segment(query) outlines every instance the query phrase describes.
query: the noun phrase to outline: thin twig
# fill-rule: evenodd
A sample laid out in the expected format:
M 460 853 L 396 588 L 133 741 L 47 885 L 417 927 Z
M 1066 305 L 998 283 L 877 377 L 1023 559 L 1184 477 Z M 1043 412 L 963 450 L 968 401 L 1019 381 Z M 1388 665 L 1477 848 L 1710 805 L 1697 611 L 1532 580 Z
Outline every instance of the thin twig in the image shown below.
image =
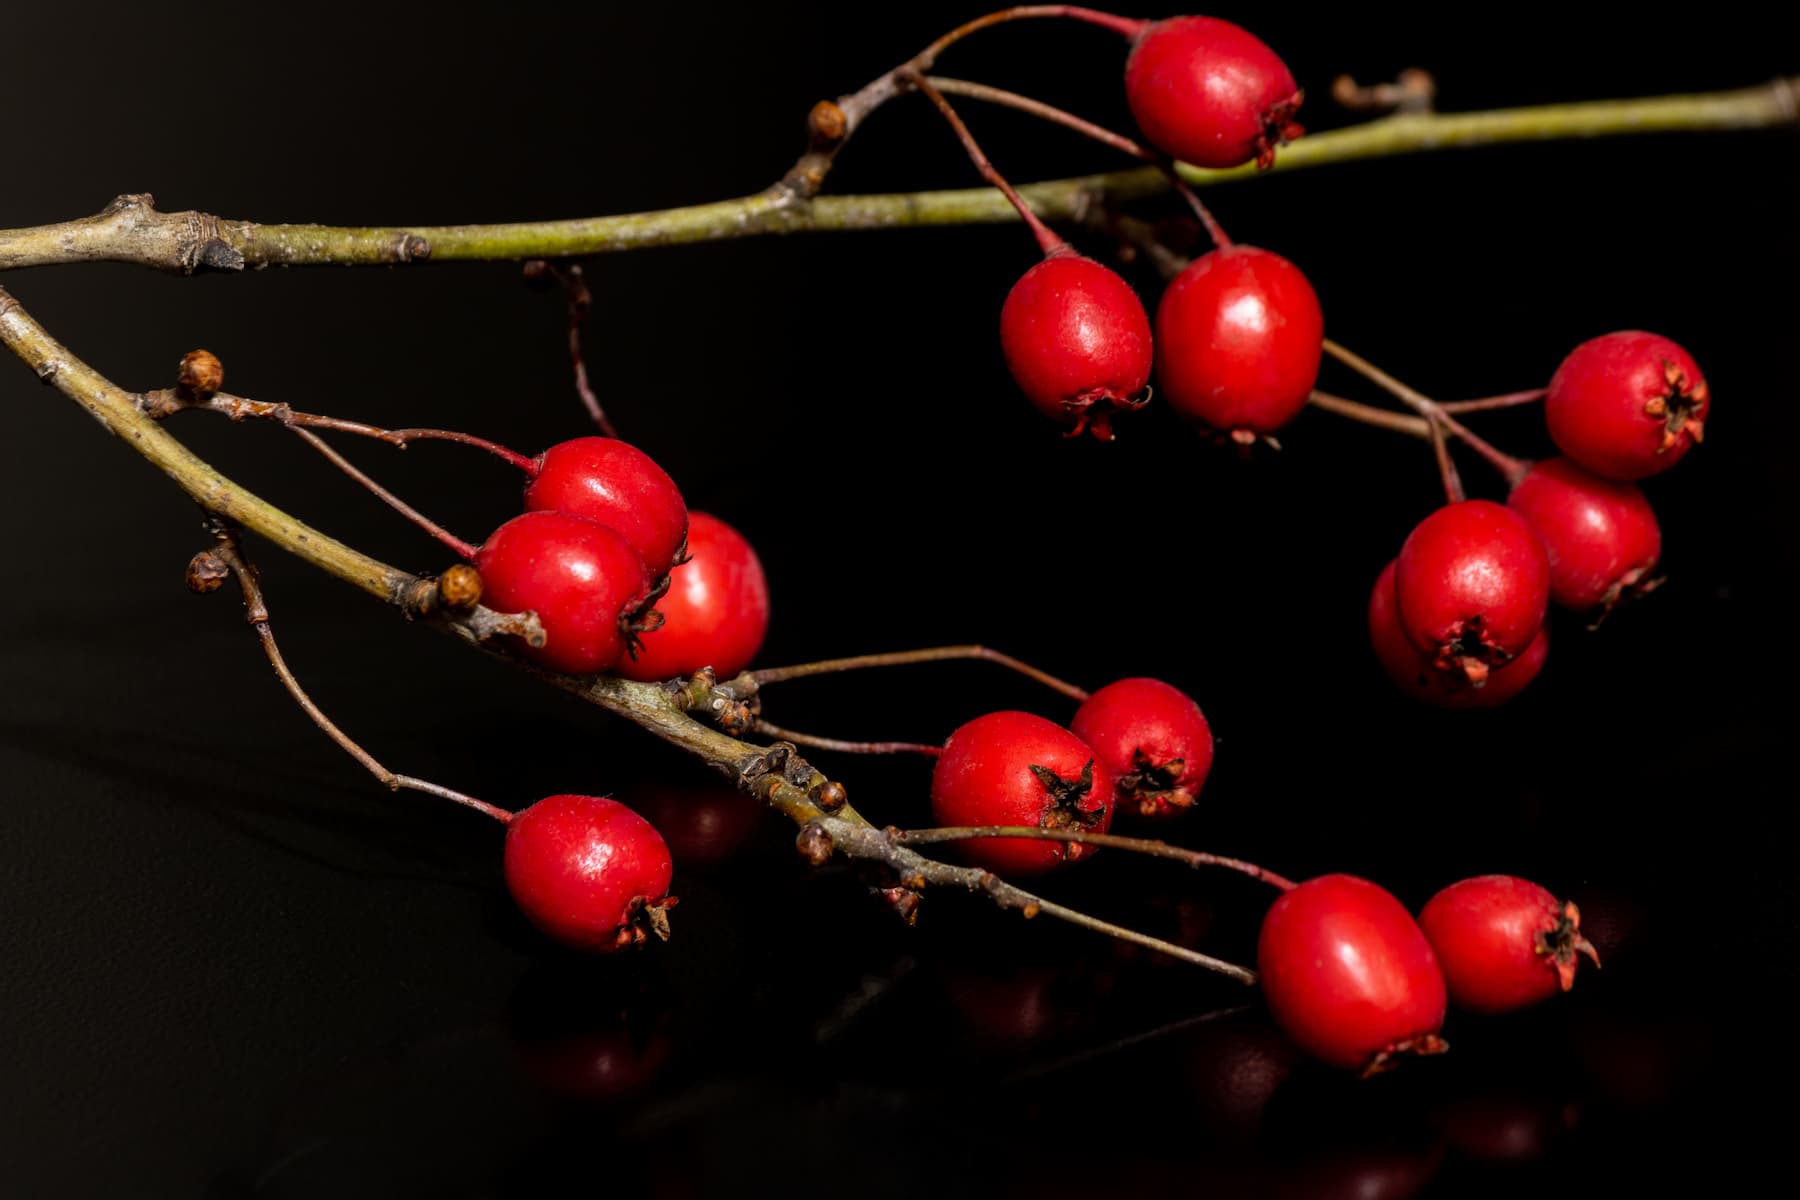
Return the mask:
M 1445 421 L 1441 416 L 1434 414 L 1427 421 L 1431 444 L 1437 462 L 1442 484 L 1448 504 L 1457 504 L 1466 500 L 1466 491 L 1457 468 L 1450 454 L 1445 433 Z
M 906 845 L 924 845 L 964 841 L 982 838 L 1009 838 L 1053 841 L 1113 848 L 1183 863 L 1193 868 L 1214 867 L 1237 872 L 1284 890 L 1292 889 L 1296 884 L 1285 877 L 1247 861 L 1191 850 L 1160 841 L 1070 829 L 1056 829 L 1031 826 L 967 826 L 888 831 L 895 842 Z
M 813 748 L 843 753 L 872 755 L 909 754 L 937 757 L 943 752 L 941 746 L 901 741 L 850 741 L 805 734 L 758 719 L 752 724 L 752 731 L 764 736 Z
M 351 463 L 315 433 L 298 425 L 289 427 L 294 434 L 303 440 L 345 474 L 358 483 L 404 518 L 464 559 L 473 559 L 479 547 L 452 534 L 401 499 Z
M 215 539 L 210 551 L 230 569 L 242 592 L 247 617 L 276 675 L 292 698 L 318 728 L 390 790 L 414 790 L 451 801 L 507 824 L 515 814 L 450 788 L 413 777 L 393 773 L 338 727 L 310 697 L 287 665 L 272 632 L 268 610 L 255 569 L 243 553 L 234 525 L 220 519 L 213 523 Z
M 981 645 L 955 645 L 908 651 L 860 655 L 781 667 L 759 669 L 745 673 L 759 686 L 795 679 L 854 670 L 960 660 L 976 660 L 994 663 L 1032 679 L 1078 702 L 1085 702 L 1090 696 L 1089 692 L 1008 655 Z
M 590 417 L 605 436 L 618 439 L 619 434 L 607 416 L 591 384 L 582 346 L 582 328 L 591 309 L 592 295 L 586 283 L 583 267 L 578 261 L 560 265 L 546 260 L 534 260 L 524 265 L 529 279 L 539 272 L 550 275 L 562 288 L 567 308 L 567 341 L 577 395 Z
M 1038 242 L 1041 250 L 1047 255 L 1068 251 L 1067 243 L 1049 228 L 993 165 L 949 102 L 922 73 L 909 73 L 904 76 L 933 104 L 951 127 L 977 171 L 1007 198 Z
M 1368 425 L 1401 433 L 1424 440 L 1430 440 L 1431 436 L 1427 421 L 1419 417 L 1398 413 L 1353 401 L 1315 389 L 1309 394 L 1308 403 L 1323 410 Z
M 956 95 L 1012 109 L 1063 127 L 1141 161 L 1155 163 L 1165 161 L 1160 152 L 1070 112 L 1031 97 L 976 82 L 928 74 L 926 81 L 945 95 Z
M 1536 402 L 1544 398 L 1547 392 L 1546 388 L 1536 388 L 1494 396 L 1461 401 L 1440 402 L 1440 406 L 1446 413 L 1460 414 L 1510 408 Z

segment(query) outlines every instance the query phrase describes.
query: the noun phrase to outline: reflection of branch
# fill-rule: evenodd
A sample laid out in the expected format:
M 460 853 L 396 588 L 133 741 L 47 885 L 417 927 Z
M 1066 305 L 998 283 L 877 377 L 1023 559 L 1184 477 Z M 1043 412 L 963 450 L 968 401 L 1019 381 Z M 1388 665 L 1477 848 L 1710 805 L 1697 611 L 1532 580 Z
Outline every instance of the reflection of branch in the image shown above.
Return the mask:
M 808 196 L 804 187 L 783 183 L 752 196 L 660 211 L 554 221 L 483 225 L 383 227 L 259 224 L 194 212 L 158 213 L 147 195 L 121 196 L 94 217 L 0 233 L 0 270 L 78 261 L 118 261 L 185 273 L 279 265 L 384 265 L 431 261 L 559 258 L 789 232 L 994 223 L 1017 219 L 1006 199 L 986 188 L 882 195 Z M 1449 114 L 1404 114 L 1337 131 L 1309 135 L 1283 150 L 1273 172 L 1444 149 L 1643 133 L 1716 131 L 1792 124 L 1800 115 L 1800 81 L 1785 79 L 1744 90 Z M 1020 186 L 1023 197 L 1045 219 L 1069 220 L 1096 194 L 1121 202 L 1166 191 L 1168 181 L 1153 167 Z M 1217 172 L 1182 166 L 1181 177 L 1198 186 L 1254 177 L 1254 165 Z M 829 165 L 830 154 L 820 150 L 802 160 L 801 175 Z M 823 123 L 842 141 L 847 108 Z M 858 114 L 900 92 L 896 82 Z
M 798 844 L 809 857 L 821 862 L 833 853 L 884 865 L 895 883 L 882 892 L 902 914 L 911 913 L 927 885 L 984 893 L 997 905 L 1031 918 L 1042 914 L 1150 948 L 1252 985 L 1256 975 L 1246 969 L 1039 898 L 982 869 L 937 862 L 895 842 L 846 804 L 844 787 L 815 770 L 787 742 L 765 747 L 746 743 L 696 721 L 683 710 L 681 695 L 663 686 L 610 677 L 565 675 L 520 662 L 530 673 L 613 712 L 729 773 L 743 789 L 802 826 Z M 436 581 L 422 579 L 370 557 L 297 520 L 221 474 L 168 433 L 142 406 L 143 397 L 123 391 L 57 341 L 0 287 L 0 343 L 162 471 L 213 516 L 249 529 L 316 567 L 414 615 L 434 618 L 472 642 L 480 643 L 495 621 L 509 619 L 477 605 L 463 613 L 441 605 Z

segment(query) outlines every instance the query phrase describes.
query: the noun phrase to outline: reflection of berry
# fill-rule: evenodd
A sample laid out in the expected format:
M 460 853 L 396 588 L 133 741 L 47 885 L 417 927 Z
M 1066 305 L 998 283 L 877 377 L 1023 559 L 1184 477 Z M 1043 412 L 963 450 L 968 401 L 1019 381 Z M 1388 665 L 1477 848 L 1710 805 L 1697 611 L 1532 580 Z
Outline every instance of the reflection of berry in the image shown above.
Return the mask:
M 569 440 L 550 447 L 534 461 L 536 473 L 523 494 L 527 511 L 553 511 L 586 518 L 618 531 L 640 555 L 652 579 L 667 573 L 688 534 L 688 511 L 673 480 L 646 453 L 618 439 L 593 436 Z
M 1709 388 L 1691 356 L 1675 342 L 1652 333 L 1625 330 L 1592 339 L 1573 350 L 1553 375 L 1545 399 L 1545 416 L 1551 437 L 1563 454 L 1598 475 L 1614 480 L 1638 480 L 1670 468 L 1701 440 L 1710 410 Z
M 1383 570 L 1372 591 L 1368 609 L 1368 625 L 1372 646 L 1385 672 L 1401 690 L 1425 702 L 1448 709 L 1488 708 L 1498 706 L 1519 693 L 1539 675 L 1547 655 L 1550 624 L 1543 625 L 1527 649 L 1512 661 L 1487 673 L 1483 686 L 1476 687 L 1460 672 L 1438 670 L 1432 657 L 1415 647 L 1401 628 L 1394 598 L 1395 563 L 1390 562 Z
M 1445 1016 L 1446 986 L 1430 943 L 1399 901 L 1378 885 L 1347 874 L 1317 877 L 1282 894 L 1265 916 L 1258 941 L 1258 969 L 1270 1011 L 1281 1028 L 1305 1051 L 1332 1065 L 1371 1074 L 1393 1066 L 1396 1054 L 1437 1054 L 1448 1047 L 1437 1035 Z
M 1437 953 L 1451 1001 L 1461 1009 L 1482 1013 L 1500 1013 L 1526 1007 L 1572 987 L 1581 953 L 1599 963 L 1597 952 L 1579 932 L 1580 915 L 1574 904 L 1561 902 L 1539 885 L 1512 876 L 1488 875 L 1459 881 L 1436 893 L 1420 913 L 1419 923 Z
M 1087 431 L 1102 440 L 1111 440 L 1113 411 L 1141 406 L 1152 365 L 1151 328 L 1143 306 L 1133 289 L 1119 275 L 1096 261 L 1073 254 L 1064 245 L 1026 272 L 1009 292 L 1001 313 L 1001 344 L 1010 372 L 1037 410 L 1070 428 L 1071 436 Z
M 1560 606 L 1578 611 L 1609 610 L 1621 601 L 1654 585 L 1649 577 L 1661 552 L 1661 535 L 1657 519 L 1642 491 L 1636 485 L 1597 477 L 1563 457 L 1536 462 L 1513 488 L 1506 504 L 1524 517 L 1543 542 L 1549 557 L 1551 599 Z
M 693 512 L 688 525 L 688 560 L 671 569 L 669 590 L 656 604 L 664 619 L 661 627 L 643 633 L 637 658 L 619 663 L 618 674 L 643 682 L 690 676 L 702 667 L 711 667 L 720 679 L 729 679 L 747 666 L 761 646 L 770 618 L 769 592 L 762 564 L 748 541 L 734 528 L 711 514 Z
M 1446 504 L 1425 518 L 1409 535 L 1396 561 L 1395 598 L 1400 624 L 1408 639 L 1441 670 L 1453 672 L 1479 686 L 1491 672 L 1526 652 L 1542 627 L 1549 599 L 1549 564 L 1543 544 L 1520 515 L 1487 499 Z
M 675 903 L 668 893 L 673 867 L 667 846 L 651 824 L 628 807 L 610 798 L 564 794 L 543 799 L 515 815 L 508 825 L 504 857 L 506 883 L 521 911 L 549 937 L 578 949 L 607 952 L 645 941 L 646 925 L 661 938 L 668 936 L 665 909 Z
M 536 612 L 545 634 L 545 644 L 524 652 L 546 665 L 578 675 L 608 671 L 624 656 L 635 626 L 643 622 L 652 582 L 636 550 L 615 530 L 582 518 L 551 512 L 528 512 L 512 519 L 495 531 L 477 551 L 474 562 L 481 575 L 486 606 L 501 612 Z
M 1110 824 L 1113 808 L 1114 782 L 1110 772 L 1075 734 L 1044 718 L 1024 712 L 1004 711 L 975 718 L 952 733 L 934 769 L 931 788 L 932 811 L 937 824 L 949 826 L 1032 826 L 1104 832 Z M 1094 851 L 1090 846 L 1046 840 L 982 838 L 961 843 L 962 852 L 973 862 L 1003 874 L 1037 874 L 1086 857 Z
M 1303 96 L 1287 66 L 1267 45 L 1242 28 L 1227 21 L 1207 16 L 1181 16 L 1150 24 L 1138 38 L 1126 65 L 1127 102 L 1146 139 L 1170 156 L 1198 165 L 1215 168 L 1232 167 L 1255 159 L 1264 168 L 1272 164 L 1276 147 L 1304 132 L 1294 119 Z
M 1116 778 L 1119 804 L 1145 817 L 1168 818 L 1192 806 L 1210 770 L 1214 749 L 1210 728 L 1198 705 L 1186 694 L 1168 684 L 1149 678 L 1128 678 L 1099 689 L 1076 711 L 1070 730 L 1089 746 Z
M 1283 427 L 1305 406 L 1318 374 L 1323 344 L 1323 320 L 1317 296 L 1302 271 L 1279 255 L 1239 243 L 1199 256 L 1166 290 L 1158 306 L 1155 328 L 1157 374 L 1168 405 L 1188 420 L 1246 443 Z

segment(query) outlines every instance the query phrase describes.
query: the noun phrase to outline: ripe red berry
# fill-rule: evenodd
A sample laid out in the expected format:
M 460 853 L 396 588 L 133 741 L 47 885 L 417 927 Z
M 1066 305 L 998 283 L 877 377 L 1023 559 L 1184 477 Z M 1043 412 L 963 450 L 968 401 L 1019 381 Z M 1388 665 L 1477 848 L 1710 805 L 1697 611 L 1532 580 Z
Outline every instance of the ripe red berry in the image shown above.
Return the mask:
M 665 575 L 681 550 L 688 533 L 688 511 L 673 480 L 645 452 L 615 438 L 592 436 L 569 440 L 550 447 L 534 461 L 538 469 L 523 493 L 526 511 L 552 511 L 585 518 L 619 531 L 639 554 L 652 579 Z
M 1446 1011 L 1445 983 L 1430 943 L 1400 901 L 1376 884 L 1347 874 L 1317 877 L 1284 893 L 1271 907 L 1262 924 L 1258 947 L 1258 969 L 1269 1008 L 1278 1025 L 1304 1050 L 1328 1064 L 1370 1075 L 1391 1067 L 1399 1053 L 1436 1054 L 1448 1048 L 1438 1034 Z
M 1264 43 L 1238 25 L 1210 16 L 1181 16 L 1150 24 L 1136 41 L 1126 67 L 1126 99 L 1141 130 L 1149 141 L 1170 156 L 1201 166 L 1219 168 L 1236 166 L 1254 159 L 1263 169 L 1272 165 L 1276 146 L 1299 137 L 1303 131 L 1294 118 L 1303 96 L 1286 64 Z
M 1183 692 L 1166 683 L 1150 678 L 1127 678 L 1098 689 L 1077 711 L 1069 727 L 1116 779 L 1117 805 L 1145 817 L 1168 818 L 1192 807 L 1210 769 L 1215 749 L 1210 728 L 1198 705 Z
M 1632 481 L 1672 468 L 1702 438 L 1711 403 L 1706 382 L 1691 356 L 1674 341 L 1645 331 L 1623 331 L 1603 335 L 1579 345 L 1558 367 L 1545 396 L 1545 415 L 1551 437 L 1562 453 L 1590 471 L 1610 479 Z
M 1036 408 L 1057 422 L 1072 426 L 1069 437 L 1088 430 L 1101 440 L 1111 440 L 1113 410 L 1141 407 L 1152 364 L 1151 333 L 1148 317 L 1136 293 L 1118 274 L 1094 260 L 1077 255 L 1064 246 L 1031 268 L 1010 290 L 1001 313 L 1001 345 L 1014 380 Z
M 546 665 L 570 673 L 585 674 L 609 671 L 621 660 L 637 631 L 654 623 L 655 612 L 647 611 L 652 581 L 635 549 L 615 530 L 585 519 L 554 512 L 530 512 L 511 519 L 494 532 L 478 550 L 474 560 L 483 580 L 484 602 L 498 612 L 536 612 L 547 639 L 542 647 L 526 647 L 525 653 Z
M 1002 711 L 978 717 L 957 729 L 946 742 L 932 774 L 931 809 L 938 825 L 1009 825 L 1105 832 L 1113 813 L 1114 780 L 1109 770 L 1097 761 L 1091 748 L 1068 730 L 1044 718 L 1026 712 Z M 1094 851 L 1090 846 L 1044 840 L 982 838 L 959 844 L 969 860 L 1001 874 L 1039 874 L 1086 857 Z
M 1299 268 L 1277 254 L 1239 243 L 1210 252 L 1196 259 L 1165 291 L 1158 308 L 1155 327 L 1157 374 L 1170 407 L 1187 419 L 1246 443 L 1286 425 L 1305 405 L 1318 375 L 1323 343 L 1322 315 L 1316 294 Z
M 1395 599 L 1402 629 L 1414 646 L 1428 655 L 1439 670 L 1456 672 L 1476 686 L 1484 683 L 1492 670 L 1514 660 L 1529 647 L 1543 625 L 1549 597 L 1549 566 L 1545 547 L 1522 517 L 1501 505 L 1485 500 L 1468 500 L 1445 505 L 1426 517 L 1409 535 L 1396 561 Z
M 1637 485 L 1600 478 L 1564 458 L 1553 458 L 1533 464 L 1509 494 L 1508 506 L 1525 518 L 1542 541 L 1549 556 L 1551 599 L 1560 606 L 1578 611 L 1610 610 L 1622 600 L 1646 589 L 1661 549 L 1660 527 L 1648 501 Z
M 566 794 L 547 797 L 512 817 L 505 840 L 504 867 L 508 887 L 517 905 L 536 926 L 553 939 L 578 949 L 608 952 L 645 941 L 645 927 L 665 939 L 668 933 L 665 909 L 675 903 L 668 893 L 673 867 L 666 844 L 650 823 L 626 806 L 610 798 Z
M 1377 580 L 1369 601 L 1368 622 L 1372 646 L 1385 672 L 1401 690 L 1425 702 L 1448 709 L 1492 708 L 1516 696 L 1539 675 L 1547 655 L 1550 628 L 1547 622 L 1522 654 L 1488 673 L 1482 686 L 1475 687 L 1463 673 L 1437 669 L 1431 657 L 1414 646 L 1401 627 L 1394 598 L 1395 563 L 1390 561 Z
M 670 591 L 656 603 L 665 618 L 660 628 L 643 633 L 637 658 L 619 663 L 618 673 L 630 679 L 653 681 L 685 676 L 710 665 L 721 680 L 736 675 L 748 664 L 761 645 L 770 617 L 769 593 L 762 565 L 748 541 L 735 529 L 715 516 L 697 511 L 690 514 L 687 561 L 672 568 Z
M 1451 1002 L 1463 1010 L 1488 1014 L 1512 1011 L 1531 1005 L 1573 986 L 1580 952 L 1600 965 L 1596 950 L 1579 932 L 1580 914 L 1573 902 L 1559 902 L 1547 889 L 1523 879 L 1504 875 L 1488 875 L 1455 882 L 1432 897 L 1420 914 L 1419 923 L 1438 956 Z

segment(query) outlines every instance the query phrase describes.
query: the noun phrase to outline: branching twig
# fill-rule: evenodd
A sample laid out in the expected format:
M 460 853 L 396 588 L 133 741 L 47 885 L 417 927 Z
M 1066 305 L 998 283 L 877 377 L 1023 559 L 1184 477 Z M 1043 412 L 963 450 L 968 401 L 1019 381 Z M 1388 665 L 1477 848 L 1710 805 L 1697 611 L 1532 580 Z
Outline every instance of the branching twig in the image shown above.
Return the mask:
M 789 680 L 853 670 L 959 660 L 978 660 L 994 663 L 1032 679 L 1078 702 L 1085 702 L 1090 695 L 1086 690 L 1057 678 L 1016 658 L 981 645 L 956 645 L 908 651 L 860 655 L 782 667 L 760 669 L 744 673 L 756 687 Z
M 555 221 L 480 225 L 385 227 L 261 224 L 195 212 L 159 213 L 148 195 L 122 195 L 94 217 L 0 232 L 0 270 L 82 261 L 114 261 L 185 273 L 296 265 L 391 265 L 400 263 L 574 257 L 662 246 L 783 233 L 1006 222 L 1016 217 L 1006 200 L 986 188 L 882 195 L 820 196 L 808 193 L 791 172 L 783 184 L 751 196 L 667 210 Z M 1743 90 L 1449 114 L 1407 114 L 1306 137 L 1285 148 L 1272 174 L 1336 163 L 1484 145 L 1649 133 L 1717 131 L 1793 124 L 1800 114 L 1800 81 L 1785 79 Z M 1073 220 L 1096 195 L 1125 202 L 1166 191 L 1167 181 L 1152 167 L 1020 186 L 1025 200 L 1046 220 Z M 837 135 L 832 152 L 871 109 L 902 90 L 891 79 L 855 104 L 824 102 L 838 114 L 826 122 Z M 1254 165 L 1212 172 L 1183 165 L 1180 175 L 1197 187 L 1256 177 Z M 795 167 L 800 177 L 822 170 L 815 150 Z
M 986 838 L 1010 838 L 1054 841 L 1113 848 L 1184 863 L 1191 867 L 1215 867 L 1237 872 L 1284 890 L 1292 889 L 1296 884 L 1285 877 L 1249 862 L 1188 849 L 1157 840 L 1137 838 L 1072 829 L 1058 829 L 1029 826 L 964 826 L 906 830 L 890 829 L 889 834 L 897 843 L 905 845 L 926 845 Z
M 753 723 L 752 730 L 760 735 L 813 748 L 842 753 L 873 755 L 912 754 L 936 758 L 942 754 L 942 747 L 934 745 L 901 741 L 856 741 L 837 739 L 802 733 L 759 719 Z

